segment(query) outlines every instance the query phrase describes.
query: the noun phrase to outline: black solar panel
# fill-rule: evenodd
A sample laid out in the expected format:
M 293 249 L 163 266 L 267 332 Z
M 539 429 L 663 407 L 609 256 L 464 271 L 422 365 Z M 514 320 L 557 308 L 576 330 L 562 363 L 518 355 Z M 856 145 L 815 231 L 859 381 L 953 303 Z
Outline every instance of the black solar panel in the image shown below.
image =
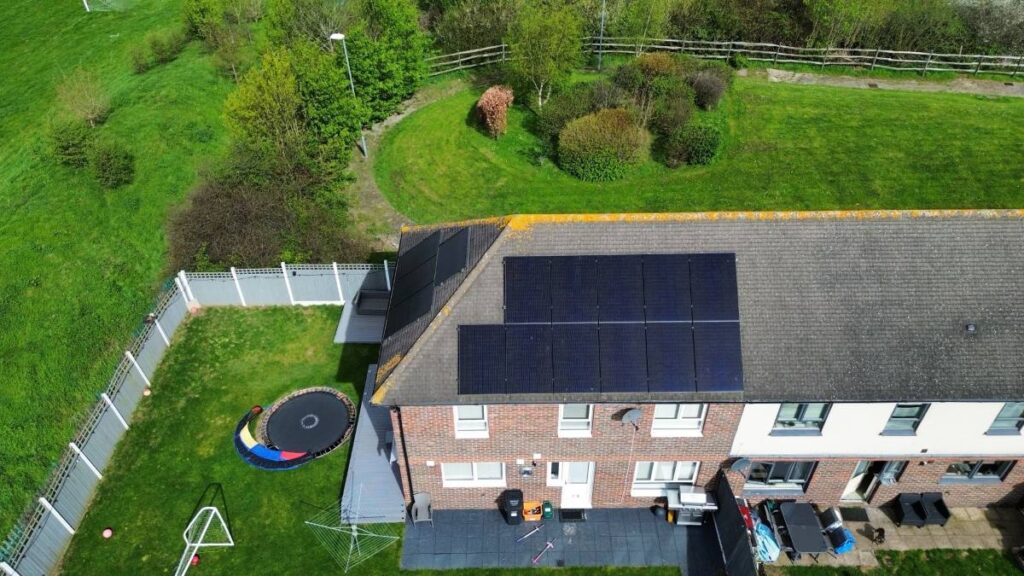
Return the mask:
M 458 336 L 458 373 L 459 394 L 502 394 L 506 392 L 506 364 L 505 327 L 500 325 L 464 325 L 459 327 Z
M 384 336 L 387 337 L 405 327 L 424 315 L 430 312 L 433 300 L 433 284 L 424 287 L 410 297 L 401 302 L 389 305 Z M 394 295 L 391 300 L 394 302 Z
M 654 323 L 646 326 L 646 357 L 649 391 L 654 392 L 696 392 L 692 327 L 690 323 Z
M 695 254 L 690 256 L 690 281 L 694 321 L 719 320 L 739 320 L 735 258 L 735 254 Z
M 689 259 L 686 255 L 645 255 L 643 259 L 643 277 L 646 321 L 683 321 L 687 322 L 691 321 Z
M 400 254 L 398 261 L 398 267 L 396 271 L 396 280 L 400 279 L 404 276 L 422 265 L 427 259 L 436 257 L 439 239 L 440 239 L 440 232 L 434 232 L 429 235 L 413 246 L 408 250 Z
M 718 392 L 741 391 L 743 387 L 740 342 L 740 325 L 736 322 L 694 323 L 694 350 L 697 388 L 697 392 Z
M 416 268 L 409 271 L 403 276 L 397 279 L 394 285 L 391 301 L 396 304 L 400 304 L 411 296 L 427 286 L 433 286 L 436 261 L 436 257 L 431 257 L 426 259 Z
M 455 234 L 440 244 L 437 251 L 437 263 L 434 283 L 439 285 L 448 279 L 464 270 L 467 264 L 469 239 L 470 234 L 468 228 L 462 228 Z
M 626 324 L 604 324 L 599 327 L 601 379 L 601 392 L 644 392 L 648 390 L 647 382 L 646 347 L 644 325 L 636 322 Z
M 553 391 L 560 393 L 575 393 L 600 392 L 600 377 L 598 328 L 596 324 L 556 324 L 551 327 L 552 331 L 553 381 Z
M 507 375 L 508 389 L 519 393 L 552 393 L 552 346 L 550 325 L 535 325 L 506 325 Z
M 598 318 L 598 300 L 596 259 L 591 257 L 567 256 L 569 257 L 551 257 L 551 282 L 552 322 L 596 322 Z
M 505 323 L 538 322 L 551 323 L 551 289 L 550 266 L 547 258 L 505 258 L 504 266 Z
M 643 266 L 641 256 L 604 256 L 597 258 L 599 318 L 601 322 L 618 321 L 644 322 L 644 312 Z

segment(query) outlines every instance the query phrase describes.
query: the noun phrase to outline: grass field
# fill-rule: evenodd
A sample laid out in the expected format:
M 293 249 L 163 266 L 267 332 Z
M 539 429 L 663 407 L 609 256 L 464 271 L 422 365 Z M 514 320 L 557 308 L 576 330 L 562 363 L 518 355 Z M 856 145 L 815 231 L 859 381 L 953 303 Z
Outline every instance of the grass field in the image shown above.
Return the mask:
M 146 400 L 125 440 L 118 448 L 100 491 L 65 559 L 64 575 L 171 574 L 182 548 L 181 532 L 200 494 L 210 482 L 222 483 L 236 545 L 233 549 L 205 549 L 197 574 L 233 575 L 254 573 L 290 575 L 340 573 L 330 556 L 317 543 L 303 521 L 338 500 L 350 442 L 329 455 L 296 470 L 277 473 L 257 470 L 240 461 L 230 440 L 236 422 L 254 403 L 267 404 L 297 388 L 325 385 L 339 388 L 357 402 L 369 363 L 376 361 L 376 346 L 339 346 L 331 343 L 340 314 L 338 308 L 211 309 L 191 320 L 174 344 L 153 381 L 154 394 Z M 360 576 L 383 576 L 397 573 L 401 547 L 397 545 L 357 568 Z M 607 574 L 665 576 L 679 574 L 676 568 L 611 571 Z M 110 541 L 100 538 L 105 526 L 113 526 L 116 535 Z M 579 576 L 595 572 L 591 568 L 558 573 Z M 473 574 L 513 574 L 517 571 L 480 570 Z
M 1024 99 L 986 99 L 967 95 L 911 93 L 775 84 L 750 78 L 737 78 L 730 94 L 715 115 L 728 126 L 724 149 L 711 166 L 670 169 L 651 161 L 641 166 L 623 180 L 611 183 L 585 183 L 562 172 L 548 159 L 537 162 L 538 140 L 523 127 L 531 113 L 518 107 L 510 113 L 508 134 L 494 141 L 467 123 L 467 116 L 480 92 L 470 90 L 429 105 L 396 125 L 386 134 L 374 164 L 376 180 L 383 193 L 399 211 L 418 223 L 512 213 L 741 210 L 822 210 L 827 209 L 1021 207 L 1024 200 Z
M 885 551 L 877 553 L 881 568 L 863 571 L 855 568 L 791 567 L 783 570 L 775 569 L 770 574 L 784 574 L 788 576 L 1018 576 L 1020 572 L 1004 553 L 993 550 L 930 550 L 926 551 L 891 552 Z
M 223 150 L 225 139 L 221 116 L 222 102 L 232 84 L 219 76 L 195 43 L 176 60 L 139 76 L 131 73 L 127 50 L 149 31 L 180 26 L 179 0 L 136 1 L 128 11 L 85 14 L 80 1 L 38 3 L 30 0 L 0 1 L 0 79 L 0 249 L 0 364 L 5 368 L 0 387 L 0 466 L 4 480 L 0 485 L 0 534 L 5 534 L 45 480 L 53 463 L 72 437 L 79 417 L 105 384 L 132 333 L 153 300 L 165 265 L 164 221 L 170 207 L 181 202 L 196 176 L 197 167 Z M 78 65 L 96 74 L 112 95 L 112 113 L 98 135 L 124 142 L 136 155 L 136 182 L 115 191 L 103 191 L 87 172 L 61 167 L 50 161 L 43 136 L 55 106 L 55 85 Z

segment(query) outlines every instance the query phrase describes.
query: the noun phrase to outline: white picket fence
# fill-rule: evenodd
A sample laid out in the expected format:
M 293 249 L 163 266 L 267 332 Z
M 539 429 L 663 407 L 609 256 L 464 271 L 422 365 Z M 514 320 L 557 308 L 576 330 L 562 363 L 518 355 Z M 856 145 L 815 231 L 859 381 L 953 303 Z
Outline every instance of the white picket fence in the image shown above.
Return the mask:
M 117 444 L 131 426 L 132 418 L 177 330 L 192 311 L 204 306 L 244 306 L 343 305 L 349 295 L 355 295 L 371 272 L 383 270 L 382 264 L 282 264 L 278 268 L 256 269 L 232 269 L 228 272 L 208 273 L 180 272 L 160 295 L 138 334 L 126 349 L 107 386 L 88 413 L 77 435 L 71 440 L 45 486 L 0 548 L 0 573 L 9 576 L 47 576 L 57 569 L 66 548 L 80 525 Z

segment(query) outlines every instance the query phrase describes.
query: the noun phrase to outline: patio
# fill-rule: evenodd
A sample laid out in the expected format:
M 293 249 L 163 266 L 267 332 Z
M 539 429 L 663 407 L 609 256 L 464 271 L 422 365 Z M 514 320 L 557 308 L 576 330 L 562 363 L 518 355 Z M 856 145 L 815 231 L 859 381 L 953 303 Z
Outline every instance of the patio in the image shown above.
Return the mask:
M 845 526 L 853 532 L 856 539 L 856 547 L 852 553 L 836 557 L 821 554 L 817 563 L 828 566 L 855 566 L 874 567 L 878 565 L 874 552 L 878 550 L 889 550 L 902 551 L 916 549 L 1005 549 L 1024 545 L 1024 515 L 1017 509 L 1007 508 L 953 508 L 951 517 L 945 526 L 932 525 L 921 528 L 906 526 L 897 527 L 888 509 L 870 508 L 858 509 L 861 519 L 855 519 L 848 509 L 843 509 Z M 877 527 L 885 530 L 885 544 L 877 545 L 872 542 L 871 537 Z M 796 565 L 815 565 L 815 560 L 805 555 Z M 794 564 L 783 554 L 775 565 L 783 566 Z
M 525 523 L 514 526 L 506 525 L 498 509 L 490 510 L 435 510 L 433 528 L 429 523 L 407 524 L 401 563 L 402 569 L 443 569 L 530 566 L 532 558 L 551 540 L 555 547 L 546 552 L 537 566 L 679 566 L 687 576 L 712 576 L 720 573 L 723 559 L 711 519 L 702 527 L 672 526 L 646 509 L 588 509 L 586 522 L 561 523 L 556 510 L 554 518 L 537 523 Z M 539 524 L 545 525 L 540 531 L 518 544 L 516 540 Z

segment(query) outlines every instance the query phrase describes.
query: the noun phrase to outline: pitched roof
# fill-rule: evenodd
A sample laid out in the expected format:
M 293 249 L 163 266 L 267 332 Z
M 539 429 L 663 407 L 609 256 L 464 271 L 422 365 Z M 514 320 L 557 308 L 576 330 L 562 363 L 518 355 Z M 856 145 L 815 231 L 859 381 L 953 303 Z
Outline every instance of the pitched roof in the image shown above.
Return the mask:
M 383 341 L 375 402 L 394 405 L 564 402 L 687 401 L 881 401 L 1018 400 L 1024 397 L 1024 248 L 1024 210 L 912 211 L 578 215 L 530 215 L 404 230 L 399 260 L 416 240 L 438 229 L 449 235 L 462 227 L 472 227 L 470 256 L 465 270 L 435 291 L 431 313 Z M 726 252 L 736 253 L 744 391 L 727 393 L 691 392 L 479 395 L 458 396 L 458 325 L 499 324 L 503 322 L 503 259 L 508 256 L 701 253 Z M 967 336 L 964 325 L 975 323 L 977 332 Z

